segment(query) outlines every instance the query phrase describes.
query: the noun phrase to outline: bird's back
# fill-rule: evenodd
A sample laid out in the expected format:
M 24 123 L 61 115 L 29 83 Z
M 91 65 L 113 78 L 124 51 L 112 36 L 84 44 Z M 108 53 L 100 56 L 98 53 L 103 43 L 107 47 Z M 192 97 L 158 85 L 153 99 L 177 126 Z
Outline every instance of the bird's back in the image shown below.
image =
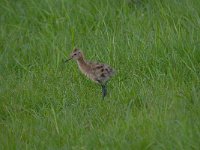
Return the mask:
M 90 67 L 90 73 L 92 76 L 92 80 L 93 80 L 101 84 L 103 84 L 107 82 L 110 78 L 111 77 L 113 76 L 115 72 L 109 65 L 105 64 L 96 63 L 92 62 L 88 62 L 88 64 Z

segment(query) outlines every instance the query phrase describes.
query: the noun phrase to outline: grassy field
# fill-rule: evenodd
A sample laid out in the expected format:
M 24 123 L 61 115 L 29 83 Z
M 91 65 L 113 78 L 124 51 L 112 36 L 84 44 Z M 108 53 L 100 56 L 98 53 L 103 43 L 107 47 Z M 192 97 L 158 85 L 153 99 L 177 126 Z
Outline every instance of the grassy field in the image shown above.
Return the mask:
M 200 149 L 200 16 L 200 0 L 158 0 L 154 1 L 148 0 L 127 1 L 121 0 L 54 0 L 0 0 L 0 149 L 28 149 L 75 149 L 150 149 L 179 150 Z M 107 63 L 117 70 L 117 74 L 110 82 L 108 88 L 108 96 L 102 102 L 101 87 L 86 79 L 79 71 L 75 62 L 65 64 L 61 61 L 68 56 L 74 47 L 78 47 L 82 49 L 88 59 Z

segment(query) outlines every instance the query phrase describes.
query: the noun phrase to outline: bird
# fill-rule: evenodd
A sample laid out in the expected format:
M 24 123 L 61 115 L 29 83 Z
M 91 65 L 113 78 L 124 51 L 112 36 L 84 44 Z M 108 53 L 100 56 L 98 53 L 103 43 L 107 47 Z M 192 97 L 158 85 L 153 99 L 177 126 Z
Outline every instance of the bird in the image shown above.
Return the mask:
M 101 85 L 102 91 L 102 99 L 104 99 L 107 94 L 107 84 L 111 77 L 113 77 L 115 75 L 116 71 L 112 68 L 109 65 L 97 62 L 91 62 L 86 60 L 83 51 L 78 48 L 74 48 L 69 57 L 65 62 L 67 62 L 71 60 L 73 60 L 77 61 L 78 66 L 81 72 L 91 80 L 100 85 Z

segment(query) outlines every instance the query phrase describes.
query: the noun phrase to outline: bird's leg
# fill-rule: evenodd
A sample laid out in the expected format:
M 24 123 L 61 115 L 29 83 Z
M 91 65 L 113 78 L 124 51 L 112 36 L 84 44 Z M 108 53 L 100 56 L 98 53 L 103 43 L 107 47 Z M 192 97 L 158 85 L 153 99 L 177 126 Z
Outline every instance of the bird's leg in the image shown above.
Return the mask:
M 102 97 L 104 101 L 104 97 L 107 95 L 107 89 L 106 84 L 101 85 L 102 87 Z

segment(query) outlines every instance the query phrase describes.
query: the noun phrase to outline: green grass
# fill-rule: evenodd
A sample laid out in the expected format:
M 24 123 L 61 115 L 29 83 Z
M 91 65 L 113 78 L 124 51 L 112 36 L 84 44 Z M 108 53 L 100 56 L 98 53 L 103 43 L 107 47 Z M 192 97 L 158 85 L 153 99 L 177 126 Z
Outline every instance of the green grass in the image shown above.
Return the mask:
M 166 150 L 183 149 L 200 149 L 200 143 L 200 33 L 200 0 L 160 0 L 156 1 L 146 0 L 128 2 L 123 0 L 102 0 L 98 1 L 80 0 L 0 0 L 0 149 L 112 149 L 162 149 Z M 81 48 L 89 60 L 96 60 L 107 63 L 117 70 L 116 76 L 109 82 L 108 95 L 103 102 L 101 98 L 101 88 L 84 77 L 79 71 L 75 62 L 63 64 L 62 60 L 66 58 L 75 46 Z

